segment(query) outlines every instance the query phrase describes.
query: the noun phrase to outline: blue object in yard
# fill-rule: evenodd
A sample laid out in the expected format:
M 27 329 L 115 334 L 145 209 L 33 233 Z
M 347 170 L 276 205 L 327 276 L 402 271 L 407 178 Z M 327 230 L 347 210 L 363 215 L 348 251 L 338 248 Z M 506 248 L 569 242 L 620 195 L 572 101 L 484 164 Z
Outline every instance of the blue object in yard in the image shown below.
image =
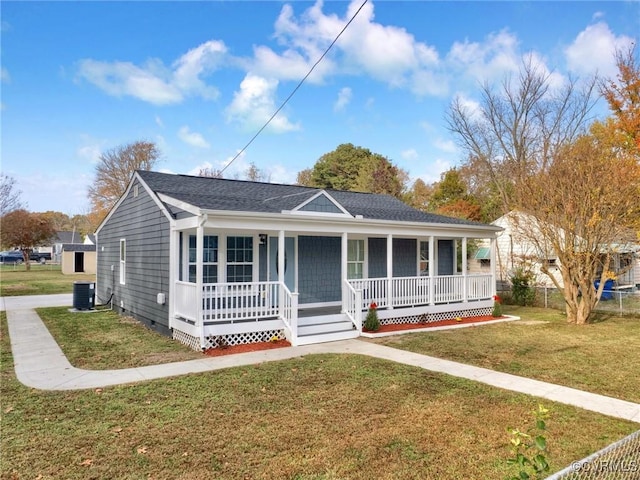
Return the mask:
M 600 299 L 603 300 L 609 300 L 613 298 L 613 293 L 614 281 L 611 279 L 609 279 L 605 281 L 604 288 Z M 600 280 L 595 280 L 594 285 L 596 290 L 598 289 L 600 284 Z

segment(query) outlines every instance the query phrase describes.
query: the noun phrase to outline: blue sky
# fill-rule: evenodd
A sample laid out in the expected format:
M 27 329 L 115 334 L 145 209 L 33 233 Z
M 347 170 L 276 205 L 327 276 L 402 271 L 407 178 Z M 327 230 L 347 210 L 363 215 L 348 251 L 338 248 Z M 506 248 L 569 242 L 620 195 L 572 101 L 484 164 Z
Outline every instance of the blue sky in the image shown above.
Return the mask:
M 196 175 L 201 168 L 224 168 L 291 93 L 364 0 L 316 2 L 235 1 L 221 2 L 5 2 L 1 3 L 1 170 L 14 178 L 30 211 L 56 210 L 71 215 L 90 211 L 87 193 L 100 152 L 138 140 L 155 141 L 163 154 L 156 170 Z M 252 162 L 274 182 L 293 183 L 299 170 L 312 167 L 319 157 L 343 143 L 353 143 L 385 156 L 416 178 L 432 183 L 463 158 L 445 124 L 445 110 L 455 96 L 460 96 L 472 106 L 478 100 L 479 82 L 497 82 L 516 71 L 525 55 L 550 72 L 555 85 L 561 85 L 570 75 L 585 78 L 597 71 L 608 76 L 615 74 L 612 52 L 637 40 L 640 30 L 640 2 L 514 1 L 369 1 L 317 68 L 257 139 L 225 171 L 226 178 L 241 175 Z

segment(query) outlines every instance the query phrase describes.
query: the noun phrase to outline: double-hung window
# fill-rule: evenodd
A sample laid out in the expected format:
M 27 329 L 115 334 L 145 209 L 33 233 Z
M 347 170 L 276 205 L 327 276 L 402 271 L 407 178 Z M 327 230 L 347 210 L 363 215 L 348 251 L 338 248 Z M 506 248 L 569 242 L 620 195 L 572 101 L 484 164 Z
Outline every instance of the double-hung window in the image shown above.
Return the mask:
M 419 276 L 429 276 L 429 241 L 420 241 L 419 264 Z
M 218 283 L 218 237 L 211 235 L 203 235 L 203 283 Z M 197 237 L 194 235 L 189 235 L 189 250 L 188 254 L 189 260 L 188 264 L 189 274 L 189 282 L 196 283 L 197 247 Z
M 365 257 L 364 240 L 360 239 L 355 239 L 353 240 L 348 240 L 347 250 L 348 248 L 347 269 L 347 275 L 348 279 L 362 279 L 364 276 L 364 263 Z
M 249 236 L 227 236 L 226 282 L 251 282 L 253 279 L 253 237 Z

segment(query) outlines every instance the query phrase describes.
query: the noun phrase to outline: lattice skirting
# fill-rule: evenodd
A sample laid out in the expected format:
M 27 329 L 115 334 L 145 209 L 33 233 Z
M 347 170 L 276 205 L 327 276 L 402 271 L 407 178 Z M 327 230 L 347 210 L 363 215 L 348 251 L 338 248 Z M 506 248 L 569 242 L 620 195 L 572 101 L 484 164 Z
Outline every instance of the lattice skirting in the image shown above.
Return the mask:
M 380 325 L 413 324 L 427 324 L 445 320 L 451 320 L 459 317 L 464 318 L 477 317 L 491 315 L 493 310 L 492 307 L 479 308 L 467 310 L 440 312 L 390 318 L 380 318 Z
M 211 336 L 205 337 L 205 345 L 203 350 L 217 348 L 221 346 L 233 346 L 243 344 L 255 343 L 271 341 L 274 337 L 280 340 L 287 339 L 283 330 L 270 330 L 272 331 L 250 332 L 245 333 Z M 174 329 L 173 332 L 173 338 L 195 350 L 202 350 L 199 338 Z

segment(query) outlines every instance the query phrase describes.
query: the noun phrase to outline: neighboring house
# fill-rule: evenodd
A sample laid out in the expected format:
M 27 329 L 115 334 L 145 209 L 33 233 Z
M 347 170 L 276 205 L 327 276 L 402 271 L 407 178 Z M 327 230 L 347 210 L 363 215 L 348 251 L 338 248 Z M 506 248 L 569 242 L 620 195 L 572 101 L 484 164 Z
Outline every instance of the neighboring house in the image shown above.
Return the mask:
M 362 331 L 363 319 L 371 303 L 376 303 L 381 323 L 420 323 L 492 313 L 496 279 L 494 272 L 469 276 L 466 252 L 468 241 L 479 239 L 494 241 L 498 227 L 421 212 L 388 195 L 327 190 L 317 188 L 137 171 L 127 189 L 97 230 L 97 299 L 159 331 L 197 349 L 287 337 L 295 345 L 358 337 Z M 462 269 L 457 268 L 458 249 L 462 249 Z
M 63 245 L 68 244 L 82 244 L 83 240 L 82 236 L 79 232 L 71 231 L 59 231 L 54 239 L 52 239 L 50 248 L 52 257 L 52 261 L 55 263 L 61 263 L 62 261 Z
M 61 252 L 60 256 L 61 270 L 63 274 L 71 274 L 78 273 L 95 274 L 97 265 L 96 254 L 96 246 L 91 244 L 62 244 Z
M 525 214 L 517 212 L 510 212 L 491 223 L 501 228 L 496 237 L 495 269 L 498 281 L 504 284 L 509 282 L 511 272 L 526 263 L 528 267 L 536 276 L 539 286 L 555 287 L 549 276 L 541 272 L 542 261 L 546 262 L 551 272 L 562 286 L 563 282 L 560 272 L 560 263 L 554 250 L 548 247 L 541 250 L 539 246 L 533 244 L 528 238 L 535 227 L 535 222 Z M 616 288 L 631 288 L 636 286 L 640 287 L 640 245 L 630 244 L 609 245 L 614 252 L 612 256 L 610 270 L 618 273 Z M 481 241 L 469 264 L 471 273 L 481 273 L 489 271 L 492 267 L 489 244 L 487 241 Z M 527 231 L 526 235 L 523 230 Z

